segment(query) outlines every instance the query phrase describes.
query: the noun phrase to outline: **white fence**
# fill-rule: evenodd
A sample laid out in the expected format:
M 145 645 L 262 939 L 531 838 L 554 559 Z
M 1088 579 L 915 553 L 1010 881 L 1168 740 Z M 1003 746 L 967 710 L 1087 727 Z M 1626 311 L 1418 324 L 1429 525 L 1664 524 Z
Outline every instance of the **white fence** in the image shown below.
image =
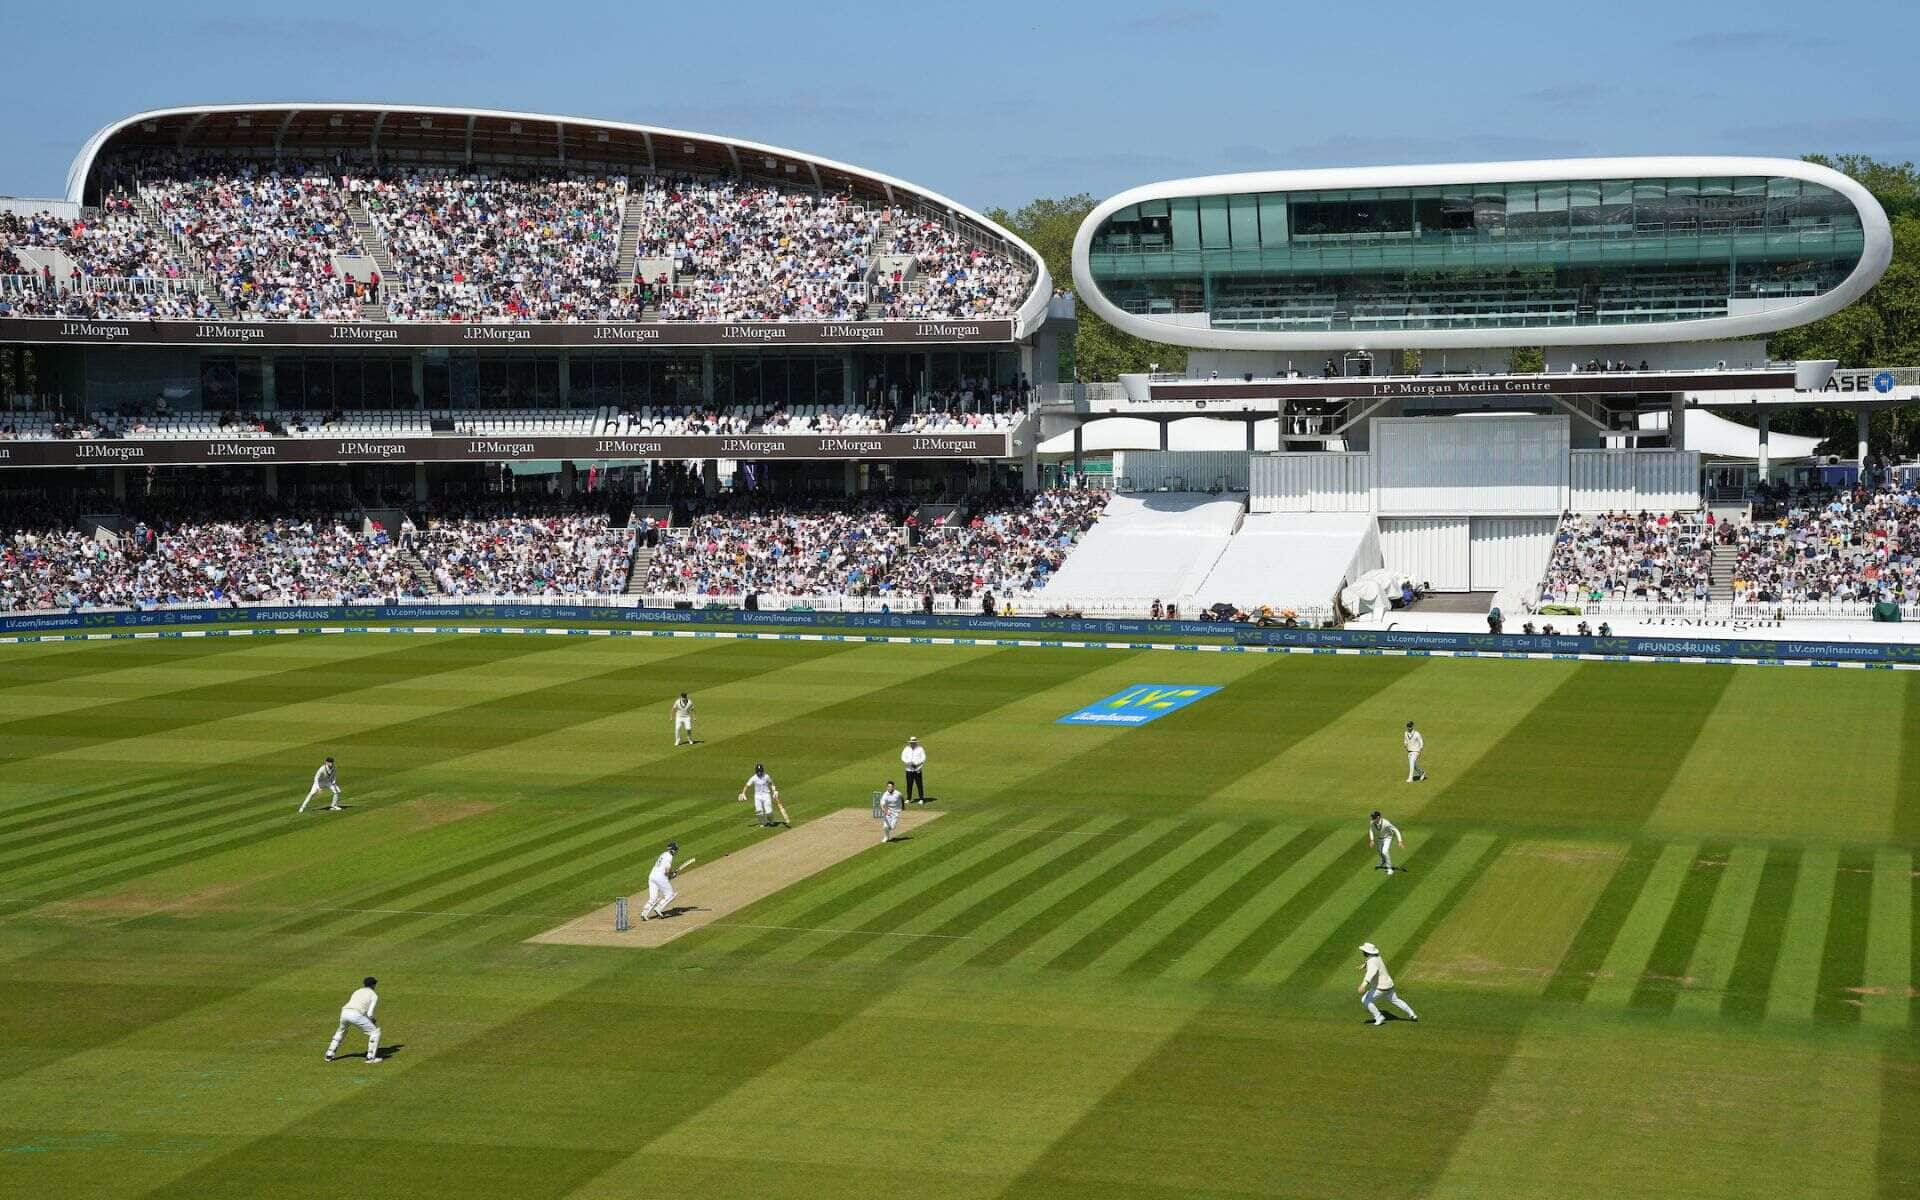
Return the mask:
M 1244 492 L 1248 487 L 1248 454 L 1244 451 L 1206 451 L 1115 450 L 1113 474 L 1120 490 L 1141 491 Z
M 1366 512 L 1372 507 L 1371 456 L 1365 452 L 1292 452 L 1254 456 L 1249 463 L 1250 512 Z
M 1700 456 L 1698 451 L 1658 449 L 1618 450 L 1577 450 L 1570 452 L 1571 470 L 1570 493 L 1566 508 L 1575 512 L 1645 511 L 1656 512 L 1688 511 L 1700 508 Z

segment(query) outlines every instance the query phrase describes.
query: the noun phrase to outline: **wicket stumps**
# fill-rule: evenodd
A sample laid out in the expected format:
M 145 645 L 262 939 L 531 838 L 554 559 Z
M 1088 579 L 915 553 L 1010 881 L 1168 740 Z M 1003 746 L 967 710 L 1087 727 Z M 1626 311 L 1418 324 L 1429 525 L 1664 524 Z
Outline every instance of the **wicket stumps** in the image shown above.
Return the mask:
M 616 897 L 615 906 L 615 932 L 627 932 L 630 928 L 628 910 L 628 902 L 626 896 Z

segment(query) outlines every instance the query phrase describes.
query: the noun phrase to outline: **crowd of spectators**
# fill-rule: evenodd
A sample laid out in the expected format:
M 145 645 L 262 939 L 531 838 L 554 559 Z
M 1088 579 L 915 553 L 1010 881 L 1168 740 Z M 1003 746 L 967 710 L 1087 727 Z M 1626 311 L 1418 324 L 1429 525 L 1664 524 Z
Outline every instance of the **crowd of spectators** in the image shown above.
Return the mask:
M 1913 485 L 1888 484 L 1881 487 L 1823 490 L 1784 497 L 1776 515 L 1719 526 L 1718 540 L 1738 551 L 1731 582 L 1736 604 L 1831 603 L 1871 603 L 1886 599 L 1902 605 L 1920 602 L 1920 492 Z
M 554 321 L 638 319 L 637 300 L 621 290 L 618 275 L 619 242 L 629 191 L 626 177 L 548 174 L 514 178 L 443 170 L 410 172 L 392 177 L 353 177 L 346 181 L 349 191 L 359 196 L 393 259 L 400 289 L 389 289 L 388 310 L 395 319 L 409 321 Z
M 211 299 L 202 295 L 165 244 L 143 220 L 125 191 L 109 192 L 96 213 L 67 219 L 45 211 L 27 215 L 0 211 L 0 316 L 70 317 L 84 319 L 201 319 L 218 313 Z M 20 258 L 22 250 L 45 252 L 31 255 L 39 269 Z M 52 264 L 64 257 L 66 266 L 57 274 Z
M 725 596 L 764 592 L 789 596 L 838 595 L 891 598 L 903 604 L 934 595 L 954 597 L 955 603 L 991 591 L 1029 591 L 1043 587 L 1081 535 L 1099 519 L 1108 497 L 1103 491 L 1053 489 L 1025 501 L 991 502 L 966 515 L 939 518 L 922 527 L 912 505 L 886 500 L 807 507 L 732 508 L 700 515 L 686 528 L 663 537 L 649 567 L 649 592 Z
M 147 162 L 139 173 L 139 192 L 154 208 L 167 231 L 185 246 L 239 318 L 245 320 L 357 320 L 361 304 L 379 293 L 377 272 L 359 280 L 336 269 L 335 256 L 359 257 L 366 253 L 353 227 L 341 178 L 326 164 L 248 162 L 241 160 L 160 160 Z
M 640 236 L 635 261 L 671 259 L 675 269 L 671 283 L 655 290 L 660 319 L 670 321 L 854 320 L 862 315 L 875 233 L 887 216 L 844 195 L 810 193 L 726 180 L 651 181 L 640 193 Z
M 1609 513 L 1594 515 L 1566 514 L 1558 531 L 1542 588 L 1542 600 L 1566 602 L 1631 601 L 1674 603 L 1706 599 L 1710 594 L 1711 556 L 1707 543 L 1708 528 L 1695 514 Z
M 1030 264 L 972 243 L 950 225 L 851 197 L 735 180 L 529 172 L 512 175 L 473 171 L 148 154 L 102 164 L 114 188 L 97 214 L 69 221 L 42 214 L 0 218 L 0 291 L 0 314 L 196 319 L 222 315 L 215 296 L 202 295 L 195 268 L 235 317 L 245 320 L 356 320 L 369 304 L 402 321 L 593 321 L 655 319 L 679 322 L 987 318 L 1011 316 L 1033 280 Z M 29 270 L 15 249 L 61 250 L 76 262 L 65 280 Z M 377 252 L 354 227 L 357 202 L 392 259 L 394 279 L 361 264 Z M 630 211 L 637 235 L 633 279 L 621 277 L 619 243 Z M 141 215 L 135 197 L 150 204 L 158 229 Z M 885 252 L 890 270 L 874 277 L 875 258 Z
M 410 545 L 443 593 L 458 596 L 530 596 L 549 597 L 620 593 L 624 589 L 633 551 L 633 534 L 625 528 L 610 527 L 606 512 L 570 511 L 557 501 L 548 511 L 528 511 L 535 506 L 522 500 L 447 510 L 430 515 L 425 528 L 406 536 Z
M 0 609 L 27 610 L 255 602 L 323 603 L 424 596 L 432 589 L 404 563 L 386 531 L 361 532 L 359 519 L 342 515 L 255 517 L 222 514 L 155 518 L 108 538 L 69 523 L 17 517 L 0 536 Z

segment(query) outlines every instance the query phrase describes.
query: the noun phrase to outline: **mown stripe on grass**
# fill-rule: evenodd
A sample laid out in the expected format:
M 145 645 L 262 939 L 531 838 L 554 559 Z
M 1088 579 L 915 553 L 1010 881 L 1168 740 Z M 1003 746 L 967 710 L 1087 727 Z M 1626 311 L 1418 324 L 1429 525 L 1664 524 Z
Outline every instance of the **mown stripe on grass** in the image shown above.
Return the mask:
M 1210 941 L 1220 942 L 1219 954 L 1230 948 L 1228 922 L 1240 911 L 1313 854 L 1315 858 L 1307 870 L 1316 870 L 1326 856 L 1339 854 L 1350 845 L 1344 829 L 1321 826 L 1302 829 L 1253 868 L 1242 874 L 1229 886 L 1124 967 L 1121 974 L 1136 978 L 1168 973 L 1189 956 L 1200 952 L 1209 964 L 1214 959 L 1206 944 Z
M 1196 886 L 1202 886 L 1209 875 L 1219 870 L 1232 856 L 1220 851 L 1224 842 L 1245 832 L 1245 825 L 1221 824 L 1214 827 L 1215 837 L 1195 841 L 1166 866 L 1166 873 L 1160 881 L 1139 894 L 1044 964 L 1046 969 L 1073 972 L 1085 969 L 1132 931 L 1140 927 Z
M 1586 996 L 1586 1002 L 1624 1007 L 1641 982 L 1654 946 L 1691 873 L 1699 852 L 1698 843 L 1675 843 L 1663 847 L 1632 909 L 1621 925 L 1595 979 Z
M 44 644 L 35 652 L 10 650 L 0 658 L 0 691 L 43 684 L 65 684 L 80 678 L 127 670 L 142 670 L 188 665 L 197 661 L 251 650 L 271 655 L 277 647 L 283 654 L 287 648 L 273 640 L 262 642 L 248 638 L 230 639 L 213 638 L 79 644 L 63 644 L 60 650 Z
M 1693 981 L 1677 993 L 1672 1011 L 1705 1016 L 1717 1013 L 1722 1005 L 1769 855 L 1766 847 L 1748 844 L 1732 847 L 1722 880 L 1716 890 L 1684 974 Z
M 1383 948 L 1390 945 L 1403 962 L 1412 962 L 1433 934 L 1464 900 L 1509 845 L 1507 838 L 1473 833 L 1464 838 L 1460 846 L 1461 853 L 1450 856 L 1424 882 L 1431 887 L 1422 891 L 1420 899 L 1391 914 L 1380 936 L 1369 938 Z M 1408 932 L 1400 933 L 1400 923 L 1418 913 L 1418 920 Z
M 1068 924 L 1087 910 L 1101 911 L 1095 905 L 1118 904 L 1136 879 L 1159 869 L 1161 862 L 1209 829 L 1208 822 L 1188 820 L 1175 823 L 1163 833 L 1096 876 L 1049 903 L 1021 925 L 969 960 L 969 966 L 999 965 L 1029 958 L 1034 966 L 1059 952 L 1048 940 L 1064 943 L 1072 934 Z
M 1908 996 L 1912 981 L 1913 961 L 1910 956 L 1913 933 L 1911 925 L 1914 896 L 1914 857 L 1908 851 L 1884 848 L 1874 854 L 1874 871 L 1863 989 L 1864 1021 L 1870 1025 L 1894 1029 L 1903 1028 L 1915 1001 Z
M 1729 866 L 1732 852 L 1730 845 L 1704 845 L 1690 866 L 1672 907 L 1648 957 L 1642 977 L 1632 991 L 1628 1004 L 1634 1010 L 1663 1013 L 1672 1011 L 1680 991 L 1696 983 L 1687 974 L 1709 912 Z
M 871 944 L 870 931 L 899 931 L 916 915 L 984 884 L 1009 868 L 1017 871 L 1044 866 L 1053 856 L 1043 856 L 1031 863 L 1028 858 L 1060 843 L 1062 833 L 1070 833 L 1089 823 L 1093 813 L 1068 813 L 998 850 L 911 893 L 884 910 L 854 926 L 855 931 L 808 952 L 808 960 L 835 961 Z
M 1630 846 L 1575 936 L 1542 993 L 1545 999 L 1578 1003 L 1585 1001 L 1612 947 L 1637 902 L 1661 854 L 1658 845 L 1638 841 Z
M 1584 663 L 1423 809 L 1422 822 L 1506 823 L 1518 828 L 1607 828 L 1630 832 L 1640 829 L 1653 812 L 1736 672 L 1732 667 L 1650 666 L 1630 671 L 1611 670 L 1612 664 Z M 1538 787 L 1541 771 L 1551 771 L 1568 785 Z M 1606 737 L 1569 736 L 1570 730 L 1605 727 Z M 1570 784 L 1574 779 L 1593 780 L 1592 788 Z
M 1430 875 L 1437 881 L 1447 877 L 1447 864 L 1464 838 L 1459 832 L 1442 832 L 1421 843 L 1417 869 L 1388 877 L 1327 934 L 1314 949 L 1298 962 L 1285 977 L 1285 986 L 1297 988 L 1320 987 L 1339 968 L 1358 961 L 1358 944 L 1376 939 L 1379 930 L 1408 902 L 1419 896 Z M 1402 955 L 1403 948 L 1395 947 L 1395 955 Z M 1441 893 L 1435 889 L 1425 889 L 1437 896 Z
M 1920 850 L 1920 787 L 1913 786 L 1913 781 L 1920 778 L 1920 672 L 1911 672 L 1906 677 L 1904 693 L 1904 718 L 1899 748 L 1898 779 L 1907 781 L 1906 786 L 1894 788 L 1893 839 L 1910 850 Z
M 1364 879 L 1369 886 L 1385 882 L 1384 872 L 1378 872 L 1355 852 L 1332 857 L 1322 865 L 1319 871 L 1288 892 L 1283 902 L 1269 912 L 1202 973 L 1202 979 L 1224 982 L 1246 975 L 1300 927 L 1304 919 L 1317 910 L 1340 885 Z
M 1863 1000 L 1859 990 L 1864 983 L 1869 925 L 1873 907 L 1874 861 L 1871 853 L 1862 849 L 1844 852 L 1839 858 L 1813 1009 L 1814 1018 L 1842 1024 L 1857 1024 L 1863 1015 Z
M 1720 1007 L 1722 1017 L 1753 1020 L 1763 1018 L 1785 936 L 1786 922 L 1798 887 L 1802 853 L 1798 847 L 1778 846 L 1768 852 L 1737 954 Z
M 0 767 L 63 752 L 95 748 L 108 743 L 171 734 L 238 716 L 255 717 L 279 709 L 347 695 L 379 684 L 407 680 L 548 653 L 567 643 L 565 639 L 492 639 L 477 636 L 405 645 L 349 659 L 337 657 L 218 683 L 181 688 L 134 699 L 104 702 L 90 707 L 0 724 Z
M 1769 1019 L 1807 1019 L 1813 1014 L 1832 907 L 1840 851 L 1814 847 L 1803 852 L 1800 877 L 1786 921 L 1782 946 L 1768 995 L 1766 1014 Z
M 1889 1046 L 1882 1052 L 1879 1064 L 1879 1117 L 1875 1158 L 1877 1190 L 1880 1200 L 1909 1200 L 1920 1195 L 1920 1137 L 1914 1136 L 1913 1115 L 1920 1110 L 1920 1039 L 1908 1038 Z

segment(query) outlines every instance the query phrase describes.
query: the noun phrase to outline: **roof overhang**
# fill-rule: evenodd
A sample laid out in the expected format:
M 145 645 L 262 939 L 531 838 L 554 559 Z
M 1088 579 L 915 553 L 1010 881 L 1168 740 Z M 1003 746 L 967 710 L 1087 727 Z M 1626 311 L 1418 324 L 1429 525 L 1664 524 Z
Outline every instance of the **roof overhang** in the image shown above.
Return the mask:
M 1076 233 L 1070 262 L 1078 297 L 1115 328 L 1158 343 L 1219 350 L 1440 349 L 1487 348 L 1548 344 L 1559 346 L 1698 341 L 1758 336 L 1830 316 L 1868 291 L 1888 266 L 1892 251 L 1891 227 L 1884 211 L 1863 185 L 1830 168 L 1794 159 L 1718 156 L 1666 156 L 1569 159 L 1271 171 L 1205 176 L 1145 185 L 1121 193 L 1094 207 Z M 1091 279 L 1088 259 L 1093 232 L 1113 213 L 1142 201 L 1254 192 L 1299 191 L 1645 177 L 1730 176 L 1781 176 L 1815 183 L 1845 196 L 1860 215 L 1864 236 L 1862 258 L 1840 286 L 1815 298 L 1757 313 L 1656 325 L 1522 327 L 1492 330 L 1423 330 L 1296 332 L 1259 332 L 1179 326 L 1124 312 L 1105 298 Z

